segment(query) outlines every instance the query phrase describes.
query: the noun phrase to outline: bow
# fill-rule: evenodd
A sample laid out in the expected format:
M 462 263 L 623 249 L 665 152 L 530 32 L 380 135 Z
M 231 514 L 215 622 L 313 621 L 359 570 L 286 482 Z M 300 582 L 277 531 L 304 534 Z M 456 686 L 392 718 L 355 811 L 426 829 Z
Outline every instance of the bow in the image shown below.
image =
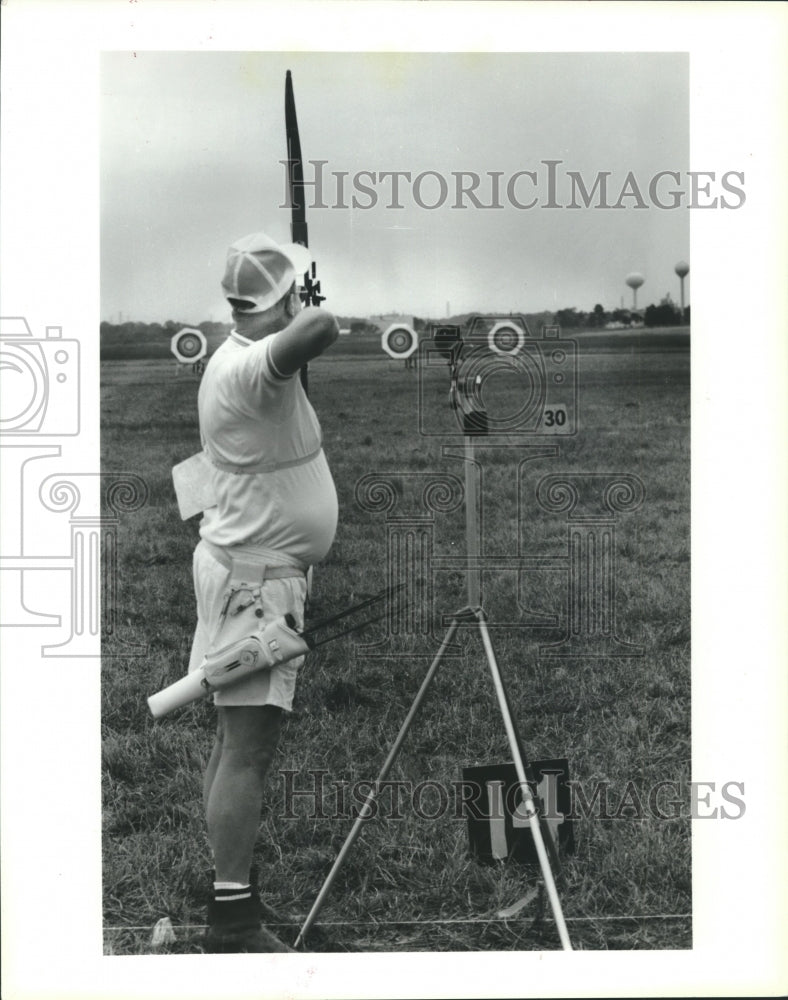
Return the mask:
M 307 227 L 302 157 L 291 73 L 288 69 L 286 73 L 285 92 L 285 120 L 287 144 L 288 190 L 291 209 L 291 241 L 308 247 L 308 231 Z M 313 260 L 310 271 L 305 272 L 300 295 L 302 302 L 306 305 L 318 306 L 326 298 L 320 294 L 320 282 L 316 277 L 316 265 Z M 308 391 L 307 365 L 303 365 L 300 374 L 304 390 Z

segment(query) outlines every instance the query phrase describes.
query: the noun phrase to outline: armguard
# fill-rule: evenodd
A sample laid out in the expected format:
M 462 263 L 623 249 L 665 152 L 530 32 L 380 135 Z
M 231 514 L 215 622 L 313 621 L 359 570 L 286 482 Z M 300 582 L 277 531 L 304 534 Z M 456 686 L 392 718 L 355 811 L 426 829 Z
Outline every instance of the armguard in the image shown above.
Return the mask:
M 288 614 L 270 622 L 261 631 L 231 643 L 217 650 L 209 652 L 200 668 L 148 698 L 148 704 L 154 718 L 159 718 L 183 706 L 206 696 L 219 689 L 235 683 L 254 672 L 271 668 L 308 652 L 311 646 L 294 630 L 295 618 Z

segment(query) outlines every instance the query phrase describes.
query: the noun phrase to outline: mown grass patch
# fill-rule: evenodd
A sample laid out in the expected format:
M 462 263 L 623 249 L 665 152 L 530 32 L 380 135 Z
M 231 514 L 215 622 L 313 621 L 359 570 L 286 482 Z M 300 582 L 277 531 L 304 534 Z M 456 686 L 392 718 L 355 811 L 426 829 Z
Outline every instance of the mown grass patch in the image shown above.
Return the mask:
M 580 948 L 687 948 L 691 940 L 691 870 L 687 783 L 690 777 L 690 715 L 689 352 L 679 342 L 644 349 L 580 343 L 578 434 L 560 440 L 506 441 L 510 448 L 484 448 L 484 555 L 508 557 L 567 553 L 566 518 L 539 508 L 535 490 L 541 478 L 552 473 L 628 473 L 643 480 L 643 506 L 616 521 L 616 629 L 621 639 L 639 645 L 639 656 L 560 659 L 539 656 L 539 648 L 562 640 L 567 624 L 567 576 L 557 571 L 489 571 L 483 575 L 484 600 L 496 654 L 506 678 L 528 755 L 533 759 L 567 756 L 572 778 L 587 791 L 606 781 L 609 802 L 575 821 L 575 853 L 565 859 L 561 897 L 574 945 Z M 194 950 L 212 870 L 200 805 L 201 773 L 212 743 L 213 709 L 198 703 L 159 723 L 151 721 L 144 698 L 186 671 L 194 621 L 191 562 L 197 523 L 179 521 L 169 468 L 198 449 L 195 376 L 175 374 L 169 361 L 102 363 L 102 470 L 138 473 L 150 488 L 147 507 L 119 518 L 117 637 L 106 645 L 103 667 L 104 874 L 106 949 L 115 954 L 146 953 L 155 921 L 167 915 L 180 930 L 173 952 Z M 463 575 L 456 569 L 435 573 L 435 640 L 413 639 L 409 655 L 376 656 L 362 646 L 387 637 L 382 626 L 317 649 L 303 670 L 264 808 L 257 853 L 264 898 L 292 919 L 305 916 L 350 826 L 353 801 L 337 806 L 338 789 L 374 779 L 442 636 L 441 616 L 465 602 Z M 434 819 L 421 818 L 405 798 L 398 819 L 388 814 L 368 822 L 320 917 L 340 950 L 535 950 L 560 946 L 549 914 L 535 926 L 531 907 L 516 919 L 498 921 L 496 912 L 521 897 L 538 873 L 514 865 L 482 866 L 469 857 L 466 824 L 449 809 Z M 336 545 L 317 571 L 312 619 L 337 611 L 386 586 L 387 515 L 360 509 L 355 487 L 364 474 L 451 473 L 463 479 L 463 462 L 442 454 L 443 439 L 419 434 L 416 374 L 384 357 L 324 358 L 310 366 L 310 396 L 320 417 L 341 504 Z M 465 765 L 506 761 L 510 754 L 478 636 L 462 634 L 463 652 L 443 664 L 391 776 L 411 786 L 430 780 L 450 792 Z M 432 523 L 435 554 L 460 555 L 466 550 L 463 506 L 451 514 L 435 514 Z M 308 815 L 313 799 L 302 795 L 289 819 L 286 785 L 309 790 L 315 771 L 326 771 L 324 816 Z M 681 816 L 661 819 L 649 805 L 649 792 L 660 782 L 676 783 Z M 525 611 L 558 616 L 556 624 L 522 628 Z M 146 657 L 114 657 L 123 641 L 147 644 Z M 558 448 L 523 463 L 523 443 Z M 627 788 L 643 801 L 625 809 Z M 669 793 L 656 802 L 666 815 Z

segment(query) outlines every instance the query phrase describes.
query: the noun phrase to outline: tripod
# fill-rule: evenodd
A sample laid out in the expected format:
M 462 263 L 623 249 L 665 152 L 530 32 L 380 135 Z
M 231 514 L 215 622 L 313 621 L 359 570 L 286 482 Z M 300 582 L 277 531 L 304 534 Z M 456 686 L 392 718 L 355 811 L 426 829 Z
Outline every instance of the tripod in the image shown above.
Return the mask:
M 480 546 L 478 527 L 479 485 L 478 467 L 474 459 L 474 436 L 486 433 L 486 414 L 480 410 L 464 414 L 466 517 L 468 553 L 467 581 L 469 605 L 453 615 L 441 645 L 428 670 L 378 776 L 325 881 L 293 945 L 296 949 L 302 944 L 321 910 L 333 883 L 360 831 L 364 822 L 372 812 L 373 804 L 397 757 L 405 738 L 448 648 L 461 625 L 475 625 L 479 632 L 495 689 L 523 799 L 523 805 L 532 835 L 546 889 L 563 950 L 572 951 L 551 864 L 560 872 L 560 863 L 552 834 L 540 813 L 529 783 L 533 778 L 532 770 L 523 752 L 507 693 L 490 638 L 485 614 L 480 602 L 481 585 Z

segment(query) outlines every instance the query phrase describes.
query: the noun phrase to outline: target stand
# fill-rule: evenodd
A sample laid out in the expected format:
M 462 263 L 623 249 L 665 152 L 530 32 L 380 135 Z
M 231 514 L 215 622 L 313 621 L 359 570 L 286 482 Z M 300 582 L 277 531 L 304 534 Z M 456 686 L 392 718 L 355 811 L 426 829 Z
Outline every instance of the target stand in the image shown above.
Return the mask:
M 533 839 L 545 887 L 563 950 L 571 951 L 572 947 L 564 918 L 553 872 L 561 872 L 556 843 L 531 788 L 531 783 L 535 784 L 533 771 L 526 757 L 512 712 L 508 695 L 489 634 L 487 619 L 480 600 L 481 589 L 480 546 L 477 515 L 480 493 L 477 467 L 473 460 L 474 438 L 486 424 L 486 413 L 465 413 L 465 451 L 466 521 L 468 554 L 467 573 L 468 605 L 453 615 L 440 647 L 427 672 L 377 778 L 331 868 L 315 901 L 302 926 L 294 945 L 296 949 L 304 946 L 305 940 L 319 913 L 341 868 L 360 833 L 364 823 L 373 813 L 373 807 L 381 788 L 397 758 L 406 736 L 452 641 L 460 627 L 472 627 L 478 631 L 495 690 L 522 796 L 522 805 Z

